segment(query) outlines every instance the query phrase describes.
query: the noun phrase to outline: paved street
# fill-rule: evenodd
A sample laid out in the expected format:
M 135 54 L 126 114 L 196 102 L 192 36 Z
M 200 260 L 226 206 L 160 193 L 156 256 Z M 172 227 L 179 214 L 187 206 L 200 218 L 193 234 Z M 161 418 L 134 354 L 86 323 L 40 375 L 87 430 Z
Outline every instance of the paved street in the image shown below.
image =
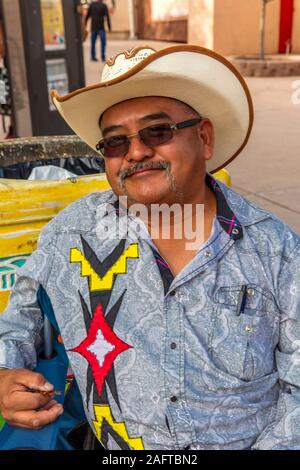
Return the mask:
M 300 160 L 299 156 L 300 140 L 299 126 L 300 122 L 300 105 L 293 105 L 291 100 L 293 92 L 292 82 L 300 77 L 292 77 L 290 78 L 248 78 L 247 82 L 252 93 L 255 109 L 255 116 L 254 129 L 250 140 L 246 148 L 238 158 L 228 166 L 233 182 L 233 187 L 239 191 L 256 204 L 272 212 L 277 216 L 285 221 L 300 234 Z M 103 64 L 99 62 L 89 62 L 89 37 L 84 45 L 86 80 L 87 85 L 93 84 L 99 81 Z M 108 57 L 124 48 L 128 49 L 135 45 L 147 44 L 156 48 L 166 47 L 167 43 L 150 41 L 124 41 L 108 40 Z

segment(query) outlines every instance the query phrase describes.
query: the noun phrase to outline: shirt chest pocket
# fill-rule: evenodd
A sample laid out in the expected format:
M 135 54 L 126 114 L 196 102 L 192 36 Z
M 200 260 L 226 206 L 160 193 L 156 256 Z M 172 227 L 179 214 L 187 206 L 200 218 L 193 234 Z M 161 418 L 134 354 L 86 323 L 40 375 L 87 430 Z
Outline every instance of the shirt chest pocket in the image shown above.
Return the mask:
M 258 286 L 252 285 L 247 286 L 244 304 L 241 313 L 239 308 L 242 285 L 222 286 L 217 289 L 214 296 L 215 306 L 212 322 L 210 352 L 216 366 L 234 376 L 247 381 L 257 379 L 273 372 L 275 367 L 274 356 L 274 350 L 278 341 L 279 327 L 279 312 L 274 298 L 270 292 Z

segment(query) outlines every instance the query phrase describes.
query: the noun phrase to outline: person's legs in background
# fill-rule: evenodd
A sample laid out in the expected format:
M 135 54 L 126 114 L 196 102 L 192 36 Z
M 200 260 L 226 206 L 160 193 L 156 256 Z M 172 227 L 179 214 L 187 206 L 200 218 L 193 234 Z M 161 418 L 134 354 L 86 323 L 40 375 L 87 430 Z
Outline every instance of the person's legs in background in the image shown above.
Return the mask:
M 101 48 L 101 56 L 102 62 L 105 62 L 106 58 L 106 32 L 104 30 L 100 30 Z
M 98 31 L 92 31 L 91 34 L 91 60 L 96 61 L 96 47 L 95 47 L 98 34 Z

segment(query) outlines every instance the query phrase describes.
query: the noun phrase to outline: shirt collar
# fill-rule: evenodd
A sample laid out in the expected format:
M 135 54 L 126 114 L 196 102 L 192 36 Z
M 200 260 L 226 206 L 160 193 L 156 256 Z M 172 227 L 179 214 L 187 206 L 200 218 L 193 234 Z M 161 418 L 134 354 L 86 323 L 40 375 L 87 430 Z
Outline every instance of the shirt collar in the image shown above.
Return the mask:
M 229 206 L 221 187 L 218 183 L 210 174 L 206 174 L 206 184 L 214 193 L 216 198 L 217 206 L 217 212 L 216 216 L 223 230 L 234 240 L 239 239 L 243 237 L 243 230 L 241 224 L 233 211 Z

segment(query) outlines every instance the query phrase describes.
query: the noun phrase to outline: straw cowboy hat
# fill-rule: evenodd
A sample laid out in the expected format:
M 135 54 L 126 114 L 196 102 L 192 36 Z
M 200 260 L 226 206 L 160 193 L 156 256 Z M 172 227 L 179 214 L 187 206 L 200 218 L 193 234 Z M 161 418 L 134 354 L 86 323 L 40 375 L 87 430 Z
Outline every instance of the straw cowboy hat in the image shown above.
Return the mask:
M 242 76 L 225 58 L 210 50 L 195 45 L 178 45 L 157 51 L 147 46 L 135 48 L 129 51 L 124 51 L 106 62 L 100 83 L 77 90 L 64 96 L 59 96 L 55 90 L 52 93 L 52 99 L 58 111 L 79 137 L 96 151 L 96 145 L 102 137 L 99 125 L 99 118 L 103 112 L 113 105 L 129 99 L 147 96 L 159 96 L 173 98 L 186 103 L 202 116 L 211 119 L 215 129 L 215 149 L 213 158 L 207 162 L 207 171 L 214 172 L 225 166 L 238 155 L 247 143 L 253 123 L 253 106 L 249 90 Z

